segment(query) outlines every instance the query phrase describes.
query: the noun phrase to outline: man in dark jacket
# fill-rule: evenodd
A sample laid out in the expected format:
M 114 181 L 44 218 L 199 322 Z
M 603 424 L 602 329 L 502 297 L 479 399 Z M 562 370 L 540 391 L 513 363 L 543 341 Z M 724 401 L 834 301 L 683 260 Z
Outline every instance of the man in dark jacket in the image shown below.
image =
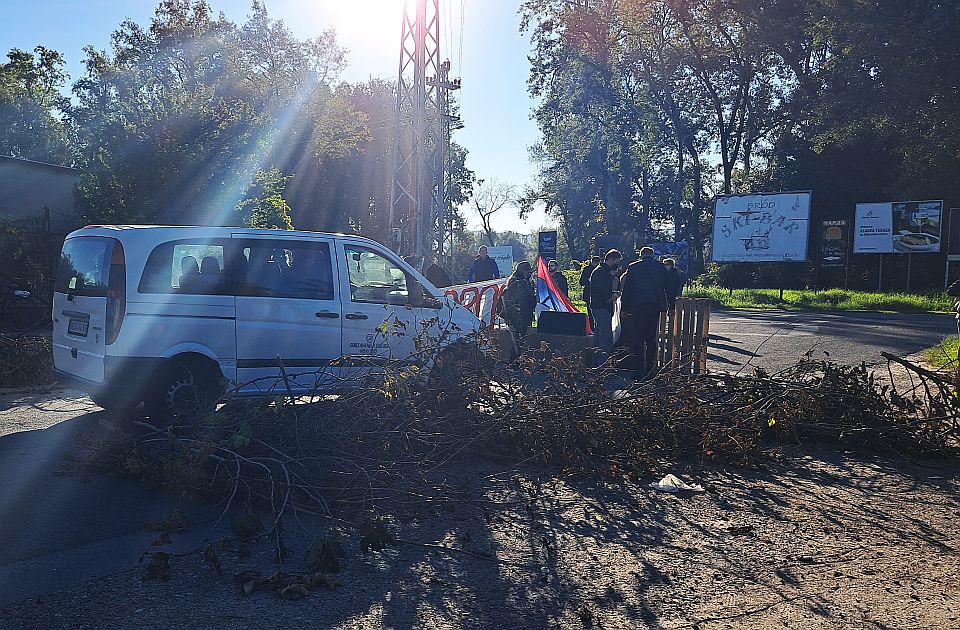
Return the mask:
M 436 263 L 432 263 L 424 272 L 424 276 L 437 288 L 443 288 L 451 286 L 453 283 L 449 275 L 444 268 Z
M 669 303 L 670 287 L 670 278 L 664 265 L 656 259 L 654 249 L 645 246 L 640 252 L 640 260 L 630 264 L 621 279 L 621 328 L 638 364 L 637 378 L 647 378 L 657 369 L 657 336 L 660 314 L 666 311 Z
M 601 264 L 601 256 L 592 256 L 590 262 L 584 265 L 579 278 L 579 283 L 582 288 L 582 293 L 583 299 L 586 303 L 588 316 L 591 327 L 595 329 L 596 325 L 590 304 L 590 276 L 595 268 Z
M 619 268 L 622 260 L 620 252 L 616 250 L 611 250 L 604 256 L 604 261 L 595 268 L 589 279 L 590 297 L 590 302 L 596 324 L 594 332 L 596 345 L 600 352 L 599 358 L 602 362 L 613 348 L 612 326 L 613 308 L 614 300 L 619 296 L 616 272 Z
M 480 246 L 478 250 L 478 255 L 468 269 L 467 280 L 469 283 L 489 281 L 500 277 L 500 272 L 495 260 L 488 256 L 488 248 L 485 246 Z
M 670 281 L 668 293 L 668 306 L 670 310 L 674 308 L 676 299 L 682 295 L 683 286 L 686 282 L 686 275 L 683 271 L 676 267 L 675 260 L 669 257 L 665 257 L 662 262 L 667 270 Z
M 515 271 L 511 276 L 500 299 L 502 310 L 501 316 L 506 322 L 516 342 L 518 351 L 522 352 L 524 338 L 532 322 L 537 301 L 531 281 L 532 268 L 529 262 L 523 261 L 518 263 Z
M 550 274 L 555 284 L 565 297 L 568 297 L 568 283 L 566 277 L 559 269 L 559 263 L 555 260 L 550 260 L 547 265 Z

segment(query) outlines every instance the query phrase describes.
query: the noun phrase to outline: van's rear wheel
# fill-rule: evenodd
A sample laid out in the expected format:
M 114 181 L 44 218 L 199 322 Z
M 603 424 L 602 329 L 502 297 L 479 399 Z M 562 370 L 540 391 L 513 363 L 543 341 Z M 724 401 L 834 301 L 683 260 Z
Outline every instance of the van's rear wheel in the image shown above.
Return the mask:
M 155 420 L 195 419 L 210 410 L 217 398 L 216 381 L 201 368 L 178 361 L 170 361 L 159 370 L 153 380 L 146 395 L 144 403 L 148 415 Z

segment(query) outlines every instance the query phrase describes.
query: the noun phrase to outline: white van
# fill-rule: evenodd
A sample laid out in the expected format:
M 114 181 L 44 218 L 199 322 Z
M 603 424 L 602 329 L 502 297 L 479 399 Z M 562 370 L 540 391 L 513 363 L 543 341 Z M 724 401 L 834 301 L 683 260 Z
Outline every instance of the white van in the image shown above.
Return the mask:
M 239 396 L 273 396 L 287 392 L 287 385 L 298 393 L 333 388 L 373 365 L 414 358 L 418 332 L 425 331 L 443 346 L 463 340 L 481 327 L 478 318 L 442 293 L 394 253 L 368 238 L 336 234 L 220 227 L 89 226 L 69 234 L 63 246 L 53 300 L 53 348 L 55 372 L 89 392 L 96 403 L 105 408 L 129 408 L 143 401 L 152 416 L 169 416 L 184 413 L 219 395 L 226 380 L 241 385 Z

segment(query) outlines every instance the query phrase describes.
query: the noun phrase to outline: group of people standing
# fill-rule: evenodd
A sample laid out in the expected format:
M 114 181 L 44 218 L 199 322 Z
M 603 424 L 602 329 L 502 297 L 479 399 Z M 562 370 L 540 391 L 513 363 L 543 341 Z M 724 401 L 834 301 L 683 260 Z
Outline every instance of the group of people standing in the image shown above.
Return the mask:
M 620 330 L 624 345 L 630 349 L 636 363 L 638 378 L 645 378 L 657 369 L 657 333 L 661 314 L 674 306 L 676 299 L 681 293 L 685 278 L 671 258 L 657 259 L 652 247 L 643 247 L 640 251 L 640 258 L 621 271 L 624 256 L 617 250 L 609 250 L 602 259 L 596 255 L 581 273 L 580 282 L 584 289 L 584 295 L 601 360 L 605 360 L 613 348 L 613 320 L 616 300 L 620 300 Z
M 605 361 L 613 349 L 613 321 L 616 300 L 620 299 L 620 323 L 621 339 L 635 357 L 638 378 L 645 378 L 657 369 L 657 334 L 661 314 L 673 307 L 686 279 L 671 258 L 657 259 L 654 249 L 645 247 L 640 250 L 640 258 L 622 270 L 623 256 L 618 250 L 610 250 L 602 257 L 594 256 L 581 273 L 580 282 L 601 360 Z M 537 300 L 531 281 L 533 270 L 529 261 L 519 262 L 501 297 L 501 316 L 507 323 L 519 346 L 523 346 L 523 339 L 534 316 Z M 566 294 L 569 286 L 556 261 L 552 259 L 548 264 L 548 269 L 558 289 Z

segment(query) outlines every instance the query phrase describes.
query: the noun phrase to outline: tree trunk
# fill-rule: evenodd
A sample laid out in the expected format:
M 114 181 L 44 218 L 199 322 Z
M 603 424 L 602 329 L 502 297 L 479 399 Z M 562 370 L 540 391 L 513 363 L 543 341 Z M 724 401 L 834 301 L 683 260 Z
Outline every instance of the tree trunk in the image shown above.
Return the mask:
M 651 204 L 650 183 L 650 177 L 649 170 L 645 168 L 642 171 L 642 194 L 641 201 L 642 205 L 641 222 L 640 226 L 641 230 L 641 235 L 644 240 L 648 239 L 650 235 L 650 208 Z
M 700 220 L 702 208 L 703 174 L 699 154 L 693 145 L 692 140 L 688 140 L 688 148 L 691 158 L 693 173 L 693 195 L 691 215 L 687 223 L 688 249 L 691 255 L 691 271 L 700 271 L 704 270 L 702 239 L 700 232 Z
M 682 208 L 684 193 L 684 154 L 683 139 L 678 129 L 678 141 L 677 146 L 678 150 L 677 163 L 678 168 L 677 173 L 676 204 L 674 210 L 674 223 L 675 237 L 680 228 L 682 213 Z

